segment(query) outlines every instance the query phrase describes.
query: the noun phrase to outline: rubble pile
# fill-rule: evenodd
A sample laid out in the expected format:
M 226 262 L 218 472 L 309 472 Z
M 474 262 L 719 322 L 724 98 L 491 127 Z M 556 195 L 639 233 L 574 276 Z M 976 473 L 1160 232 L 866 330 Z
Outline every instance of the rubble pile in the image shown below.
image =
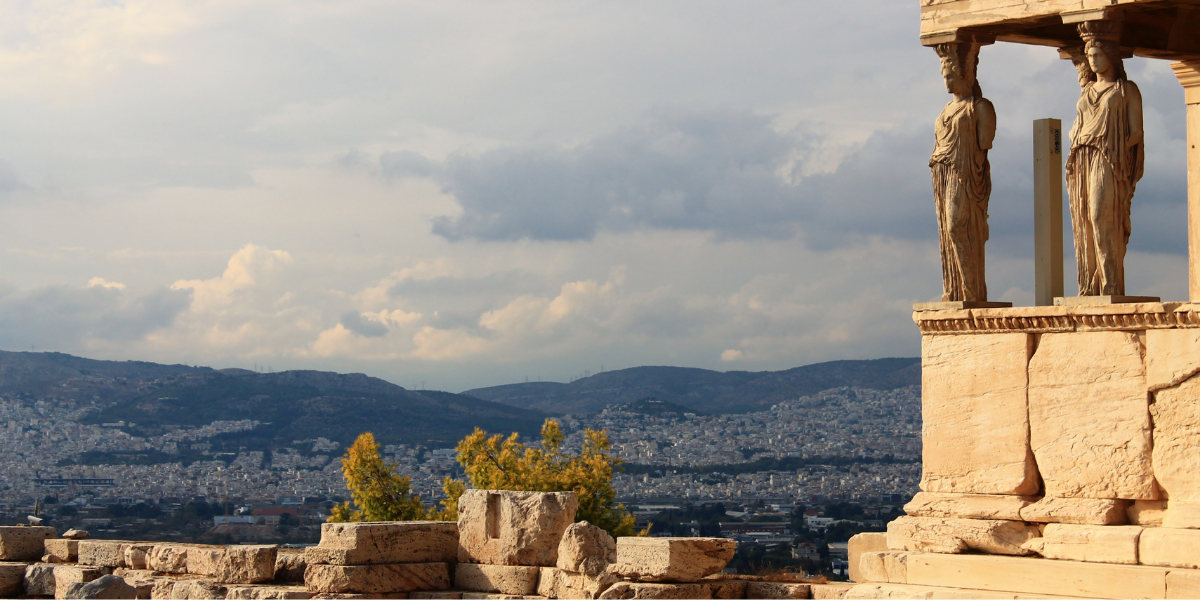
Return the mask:
M 589 522 L 575 522 L 579 499 L 572 493 L 469 490 L 460 498 L 458 522 L 408 522 L 324 523 L 319 545 L 301 550 L 265 545 L 207 545 L 88 539 L 83 534 L 61 539 L 51 527 L 0 527 L 0 597 L 193 599 L 218 598 L 254 600 L 326 598 L 561 598 L 565 599 L 742 598 L 841 598 L 850 587 L 846 584 L 816 584 L 761 581 L 751 577 L 728 578 L 720 574 L 734 555 L 736 542 L 720 538 L 685 538 L 613 537 Z

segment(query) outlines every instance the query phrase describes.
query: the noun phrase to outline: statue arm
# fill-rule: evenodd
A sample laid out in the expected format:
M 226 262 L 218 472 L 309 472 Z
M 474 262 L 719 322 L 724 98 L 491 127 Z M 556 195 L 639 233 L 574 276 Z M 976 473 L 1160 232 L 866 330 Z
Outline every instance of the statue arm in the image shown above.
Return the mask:
M 1139 88 L 1132 82 L 1127 82 L 1127 101 L 1128 119 L 1130 131 L 1129 137 L 1125 144 L 1127 150 L 1143 142 L 1144 138 L 1143 122 L 1142 99 Z
M 991 149 L 996 135 L 997 119 L 993 105 L 988 99 L 981 98 L 977 106 L 977 137 L 979 146 L 981 150 L 987 150 Z

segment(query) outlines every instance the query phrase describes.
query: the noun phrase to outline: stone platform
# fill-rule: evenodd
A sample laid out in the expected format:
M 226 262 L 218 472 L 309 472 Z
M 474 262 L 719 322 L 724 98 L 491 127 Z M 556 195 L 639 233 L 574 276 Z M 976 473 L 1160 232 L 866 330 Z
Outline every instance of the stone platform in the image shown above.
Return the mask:
M 1200 597 L 1200 376 L 1200 304 L 1137 302 L 1102 304 L 1084 303 L 1039 307 L 915 311 L 913 317 L 922 332 L 923 473 L 919 492 L 905 508 L 907 515 L 889 523 L 887 534 L 863 534 L 851 540 L 851 576 L 857 583 L 846 598 L 1171 598 Z

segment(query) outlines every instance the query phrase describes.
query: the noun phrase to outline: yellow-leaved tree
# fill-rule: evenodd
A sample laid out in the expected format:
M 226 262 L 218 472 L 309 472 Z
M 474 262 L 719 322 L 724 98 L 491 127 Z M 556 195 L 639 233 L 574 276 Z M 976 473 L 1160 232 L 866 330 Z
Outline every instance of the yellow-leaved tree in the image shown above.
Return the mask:
M 634 535 L 635 517 L 616 501 L 612 480 L 614 468 L 622 462 L 609 454 L 611 446 L 605 431 L 586 429 L 584 442 L 578 453 L 568 454 L 562 446 L 564 436 L 558 423 L 548 418 L 541 429 L 541 447 L 521 445 L 517 432 L 506 438 L 499 434 L 490 436 L 479 427 L 457 445 L 458 457 L 472 486 L 479 489 L 517 490 L 550 492 L 575 491 L 580 499 L 576 521 L 586 520 L 616 536 Z M 454 506 L 457 507 L 457 496 L 453 496 Z
M 462 484 L 447 477 L 444 483 L 447 493 L 456 492 L 452 506 L 443 501 L 443 509 L 426 510 L 420 501 L 420 497 L 411 493 L 411 477 L 397 474 L 395 463 L 382 460 L 378 445 L 370 432 L 365 432 L 358 437 L 341 460 L 343 472 L 347 487 L 351 492 L 353 501 L 334 506 L 328 521 L 335 522 L 432 520 L 457 520 L 457 497 L 461 494 Z
M 584 444 L 577 453 L 569 454 L 562 445 L 565 438 L 557 421 L 547 418 L 541 430 L 541 446 L 527 446 L 519 442 L 519 434 L 490 436 L 479 427 L 457 445 L 458 460 L 463 466 L 470 484 L 477 489 L 515 490 L 548 492 L 573 491 L 578 494 L 579 504 L 576 521 L 586 520 L 616 536 L 634 535 L 635 517 L 616 501 L 612 480 L 614 469 L 622 462 L 609 454 L 611 446 L 605 431 L 586 429 Z M 424 509 L 419 496 L 412 494 L 410 477 L 396 474 L 396 465 L 381 458 L 372 433 L 362 433 L 342 458 L 343 472 L 353 500 L 334 507 L 328 521 L 333 522 L 427 520 L 457 520 L 457 504 L 467 484 L 447 476 L 443 481 L 444 499 L 441 509 Z

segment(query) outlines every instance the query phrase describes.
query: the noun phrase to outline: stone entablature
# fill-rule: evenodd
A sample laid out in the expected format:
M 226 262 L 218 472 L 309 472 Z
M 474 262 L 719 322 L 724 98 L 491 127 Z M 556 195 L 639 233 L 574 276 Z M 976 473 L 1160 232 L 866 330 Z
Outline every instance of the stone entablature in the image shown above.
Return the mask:
M 1129 304 L 1068 306 L 1050 306 L 918 311 L 912 315 L 923 335 L 945 335 L 1006 333 L 1051 333 L 1101 331 L 1135 331 L 1155 329 L 1183 329 L 1200 328 L 1200 304 L 1183 302 L 1150 302 Z

